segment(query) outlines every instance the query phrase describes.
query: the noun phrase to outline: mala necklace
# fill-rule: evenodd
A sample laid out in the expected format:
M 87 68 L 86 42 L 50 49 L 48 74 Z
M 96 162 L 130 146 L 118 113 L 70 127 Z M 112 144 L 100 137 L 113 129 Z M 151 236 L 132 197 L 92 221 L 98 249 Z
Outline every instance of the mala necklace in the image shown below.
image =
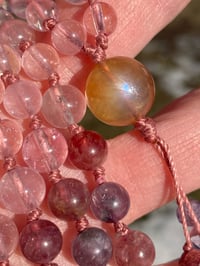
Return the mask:
M 31 1 L 6 2 L 8 10 L 21 19 L 14 19 L 11 13 L 3 9 L 0 10 L 1 25 L 0 30 L 0 71 L 1 75 L 0 94 L 4 109 L 9 116 L 0 120 L 1 143 L 0 148 L 0 157 L 4 164 L 5 172 L 0 181 L 0 203 L 6 209 L 16 214 L 26 214 L 27 222 L 19 234 L 14 222 L 4 215 L 0 215 L 0 228 L 3 247 L 0 251 L 0 265 L 9 265 L 9 258 L 18 244 L 24 257 L 32 263 L 43 266 L 58 266 L 53 261 L 62 249 L 63 239 L 60 229 L 56 224 L 42 217 L 41 205 L 46 195 L 46 182 L 50 182 L 51 186 L 46 196 L 50 212 L 59 219 L 73 222 L 77 232 L 70 241 L 73 260 L 80 266 L 106 266 L 113 256 L 112 265 L 127 266 L 152 266 L 155 256 L 155 249 L 149 237 L 142 232 L 130 230 L 122 221 L 130 208 L 130 198 L 125 188 L 114 182 L 106 182 L 106 173 L 102 165 L 106 158 L 108 151 L 107 143 L 97 132 L 85 130 L 78 124 L 84 116 L 87 104 L 91 111 L 100 121 L 113 126 L 133 125 L 143 136 L 145 141 L 154 146 L 168 168 L 174 185 L 179 212 L 179 218 L 182 223 L 186 241 L 183 254 L 179 262 L 179 266 L 198 266 L 200 262 L 200 254 L 193 244 L 189 227 L 193 226 L 193 235 L 198 235 L 200 231 L 199 223 L 193 208 L 194 204 L 189 201 L 180 184 L 170 149 L 164 140 L 158 135 L 155 122 L 150 118 L 145 117 L 153 104 L 155 91 L 153 78 L 146 68 L 136 60 L 121 56 L 106 58 L 106 50 L 108 46 L 108 36 L 116 29 L 117 17 L 115 11 L 109 4 L 90 0 L 66 0 L 57 5 L 56 1 L 48 0 L 35 0 Z M 85 97 L 74 85 L 62 84 L 59 69 L 61 59 L 59 55 L 72 56 L 83 53 L 94 61 L 95 65 L 89 75 L 85 87 Z M 69 162 L 79 170 L 84 171 L 89 178 L 93 175 L 96 185 L 91 193 L 86 184 L 72 177 L 63 176 L 61 167 Z M 82 25 L 78 19 L 59 19 L 60 6 L 64 8 L 70 5 L 80 5 L 80 11 L 84 11 Z M 115 236 L 113 240 L 105 230 L 90 225 L 86 215 L 89 206 L 96 219 L 114 226 Z M 22 133 L 19 121 L 25 128 L 28 122 L 31 126 Z M 17 161 L 22 156 L 26 166 L 20 166 Z M 45 121 L 41 122 L 39 114 L 43 115 Z

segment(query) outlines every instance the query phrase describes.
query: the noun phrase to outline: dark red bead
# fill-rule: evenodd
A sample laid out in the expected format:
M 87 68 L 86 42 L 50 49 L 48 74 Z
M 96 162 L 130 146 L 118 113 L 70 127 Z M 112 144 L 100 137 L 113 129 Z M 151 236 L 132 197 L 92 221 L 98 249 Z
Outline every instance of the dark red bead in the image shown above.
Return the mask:
M 101 135 L 93 131 L 91 131 L 85 130 L 73 136 L 68 142 L 69 150 L 68 156 L 72 163 L 78 168 L 85 170 L 93 170 L 101 165 L 104 161 L 106 157 L 107 153 L 107 146 L 106 142 Z
M 19 243 L 23 254 L 27 259 L 34 263 L 41 264 L 50 262 L 57 256 L 60 251 L 62 247 L 62 235 L 58 227 L 53 223 L 47 220 L 37 220 L 29 223 L 24 227 L 20 235 L 20 239 Z
M 200 250 L 196 249 L 193 249 L 189 251 L 184 253 L 179 261 L 179 266 L 199 266 L 200 264 Z
M 48 197 L 48 203 L 51 210 L 55 216 L 63 219 L 70 220 L 74 220 L 78 219 L 83 216 L 86 212 L 88 207 L 89 197 L 89 192 L 87 186 L 80 181 L 76 179 L 71 178 L 67 178 L 61 180 L 52 186 L 49 192 Z

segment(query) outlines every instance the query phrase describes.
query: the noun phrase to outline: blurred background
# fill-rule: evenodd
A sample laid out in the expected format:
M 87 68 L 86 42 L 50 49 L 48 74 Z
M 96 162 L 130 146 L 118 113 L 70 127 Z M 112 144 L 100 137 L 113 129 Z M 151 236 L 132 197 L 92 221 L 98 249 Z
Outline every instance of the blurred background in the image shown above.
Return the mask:
M 150 71 L 154 77 L 157 89 L 156 94 L 156 99 L 153 110 L 150 115 L 153 115 L 175 98 L 179 97 L 184 94 L 193 89 L 200 87 L 200 0 L 192 0 L 190 5 L 169 25 L 153 39 L 137 57 Z M 160 264 L 167 261 L 172 260 L 178 257 L 182 254 L 182 248 L 184 241 L 182 229 L 176 218 L 176 207 L 175 203 L 171 203 L 163 208 L 154 212 L 134 223 L 132 227 L 147 233 L 152 239 L 156 247 L 156 259 L 155 264 Z M 107 126 L 98 121 L 88 112 L 87 118 L 83 121 L 84 126 L 89 129 L 95 129 L 107 138 L 111 138 L 128 130 L 128 127 L 119 128 L 115 128 Z M 200 198 L 200 193 L 196 192 L 191 195 L 191 197 Z

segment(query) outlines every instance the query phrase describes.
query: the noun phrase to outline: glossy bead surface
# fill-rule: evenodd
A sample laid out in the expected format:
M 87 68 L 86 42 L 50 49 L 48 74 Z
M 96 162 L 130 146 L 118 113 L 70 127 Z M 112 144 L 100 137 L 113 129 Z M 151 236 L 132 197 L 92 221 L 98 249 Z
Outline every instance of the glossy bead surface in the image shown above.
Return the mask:
M 5 91 L 5 87 L 3 82 L 0 78 L 0 104 L 3 100 L 3 99 Z
M 198 200 L 189 200 L 192 208 L 198 220 L 200 221 L 200 201 Z M 188 226 L 193 226 L 194 224 L 194 223 L 191 217 L 190 216 L 189 212 L 187 207 L 185 205 L 184 209 L 187 223 Z M 180 223 L 182 223 L 182 219 L 181 215 L 180 210 L 181 209 L 177 208 L 177 217 Z
M 34 29 L 38 31 L 42 31 L 43 32 L 47 31 L 47 30 L 44 25 L 45 20 L 49 19 L 51 18 L 56 19 L 56 5 L 54 1 L 50 0 L 38 0 L 36 1 L 30 1 L 26 9 L 26 19 L 29 25 Z
M 86 213 L 88 205 L 89 199 L 89 192 L 86 185 L 81 182 L 81 181 L 71 178 L 65 178 L 67 179 L 63 179 L 52 186 L 48 194 L 48 204 L 51 210 L 55 216 L 63 219 L 70 220 L 75 220 L 80 218 Z
M 11 120 L 7 119 L 4 119 L 0 120 L 0 133 L 1 137 L 0 148 L 0 158 L 1 160 L 14 155 L 18 152 L 22 145 L 23 139 L 22 132 L 20 126 L 15 122 Z
M 92 193 L 91 198 L 90 207 L 92 211 L 97 218 L 101 220 L 109 223 L 116 222 L 122 219 L 127 213 L 129 209 L 130 205 L 130 199 L 128 194 L 126 190 L 120 185 L 116 183 L 112 182 L 104 182 L 104 183 L 95 188 Z
M 23 158 L 26 164 L 30 167 L 40 172 L 44 172 L 48 173 L 59 168 L 63 164 L 66 159 L 68 151 L 67 144 L 63 135 L 59 131 L 54 128 L 50 128 L 42 127 L 31 132 L 25 137 L 24 142 L 22 148 L 22 152 Z
M 40 264 L 47 263 L 51 262 L 59 253 L 62 247 L 62 235 L 58 227 L 53 223 L 47 220 L 37 220 L 27 224 L 23 229 L 20 235 L 20 247 L 24 256 L 32 262 Z
M 78 53 L 82 48 L 84 45 L 86 41 L 86 33 L 84 27 L 78 22 L 74 20 L 66 20 L 57 24 L 53 29 L 51 34 L 51 38 L 53 46 L 62 54 L 67 55 L 74 55 Z
M 25 10 L 27 6 L 30 1 L 28 0 L 8 0 L 7 3 L 8 1 L 8 6 L 9 10 L 18 17 L 24 19 L 25 19 Z
M 42 103 L 42 96 L 38 86 L 39 85 L 34 82 L 27 80 L 19 80 L 12 84 L 7 87 L 6 90 L 4 97 L 3 104 L 6 111 L 12 116 L 18 119 L 25 119 L 34 115 L 38 113 L 41 107 Z
M 76 239 L 74 241 L 72 247 L 72 251 L 74 259 L 75 259 L 79 266 L 103 266 L 107 265 L 107 264 L 110 259 L 112 255 L 112 244 L 110 239 L 106 233 L 106 232 L 101 229 L 93 227 L 86 229 L 78 235 Z
M 0 234 L 1 238 L 0 245 L 0 262 L 5 261 L 6 261 L 16 248 L 18 243 L 19 238 L 19 234 L 16 226 L 14 222 L 9 218 L 1 214 L 0 215 Z
M 101 165 L 104 161 L 106 157 L 107 153 L 107 146 L 106 142 L 101 135 L 93 131 L 86 130 L 74 135 L 68 142 L 69 149 L 69 153 L 68 156 L 71 162 L 77 167 L 81 169 L 87 170 L 91 170 L 96 168 Z
M 14 18 L 11 13 L 6 10 L 2 8 L 0 8 L 0 27 L 5 21 L 10 20 Z
M 0 74 L 1 74 L 6 71 L 8 71 L 14 74 L 18 74 L 20 72 L 21 68 L 21 58 L 17 51 L 15 50 L 10 46 L 6 44 L 0 44 Z
M 149 237 L 145 234 L 139 231 L 129 231 L 126 235 L 117 237 L 115 243 L 114 254 L 115 252 L 116 265 L 121 266 L 152 266 L 155 258 L 155 249 L 153 243 Z
M 51 46 L 47 44 L 42 43 L 38 43 L 36 44 L 31 46 L 23 53 L 22 58 L 22 66 L 25 72 L 31 79 L 38 80 L 44 80 L 49 78 L 50 74 L 51 74 L 56 71 L 57 66 L 59 63 L 59 57 L 55 49 Z
M 29 168 L 25 167 L 15 167 L 14 169 L 9 171 L 4 174 L 0 181 L 0 201 L 4 208 L 13 212 L 19 214 L 27 213 L 39 207 L 43 200 L 45 196 L 46 188 L 45 183 L 41 175 L 40 175 L 35 171 Z
M 86 103 L 85 98 L 81 91 L 75 87 L 70 85 L 60 86 L 62 85 L 57 85 L 52 87 L 46 91 L 43 97 L 43 101 L 42 110 L 41 110 L 46 120 L 52 125 L 59 128 L 67 128 L 69 125 L 80 122 L 84 116 L 86 111 Z
M 199 266 L 200 264 L 200 250 L 198 249 L 193 249 L 188 252 L 186 252 L 184 253 L 179 261 L 179 266 Z
M 1 26 L 0 31 L 0 39 L 2 43 L 5 43 L 18 49 L 19 45 L 22 41 L 28 41 L 32 43 L 36 42 L 35 41 L 35 33 L 27 24 L 27 23 L 21 20 L 16 19 L 12 19 L 12 20 L 7 21 Z M 8 33 L 9 31 L 9 35 Z
M 133 59 L 125 57 L 115 57 L 106 60 L 96 65 L 89 75 L 86 85 L 86 94 L 89 108 L 98 119 L 107 124 L 117 126 L 123 126 L 133 124 L 139 119 L 145 116 L 152 106 L 155 94 L 154 82 L 152 77 L 142 64 Z
M 117 16 L 115 10 L 109 4 L 102 2 L 97 2 L 92 4 L 92 6 L 87 8 L 84 14 L 83 18 L 83 22 L 86 29 L 90 34 L 95 35 L 98 33 L 104 33 L 107 35 L 111 35 L 109 34 L 113 33 L 116 28 L 117 24 Z

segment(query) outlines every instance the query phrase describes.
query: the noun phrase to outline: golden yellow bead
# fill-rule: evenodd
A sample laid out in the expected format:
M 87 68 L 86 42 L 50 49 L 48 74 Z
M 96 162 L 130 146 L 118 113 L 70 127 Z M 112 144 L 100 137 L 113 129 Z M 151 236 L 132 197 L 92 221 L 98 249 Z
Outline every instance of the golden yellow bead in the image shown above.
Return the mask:
M 86 94 L 88 106 L 94 115 L 101 121 L 109 125 L 122 126 L 133 124 L 140 118 L 144 117 L 150 109 L 153 103 L 155 95 L 155 90 L 153 78 L 146 68 L 140 63 L 137 60 L 125 57 L 115 57 L 107 59 L 102 62 L 98 63 L 90 73 L 86 83 Z

